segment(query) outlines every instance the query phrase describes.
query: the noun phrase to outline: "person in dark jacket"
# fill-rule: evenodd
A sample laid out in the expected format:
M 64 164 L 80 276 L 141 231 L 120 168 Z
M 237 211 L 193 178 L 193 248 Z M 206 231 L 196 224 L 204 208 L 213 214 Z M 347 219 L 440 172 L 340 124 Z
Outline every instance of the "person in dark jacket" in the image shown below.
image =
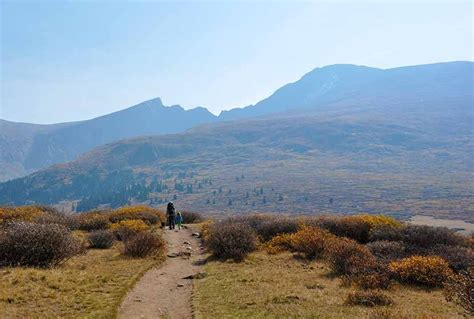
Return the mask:
M 169 202 L 167 206 L 167 209 L 166 214 L 168 222 L 169 228 L 170 230 L 175 229 L 175 208 L 173 203 L 171 202 Z

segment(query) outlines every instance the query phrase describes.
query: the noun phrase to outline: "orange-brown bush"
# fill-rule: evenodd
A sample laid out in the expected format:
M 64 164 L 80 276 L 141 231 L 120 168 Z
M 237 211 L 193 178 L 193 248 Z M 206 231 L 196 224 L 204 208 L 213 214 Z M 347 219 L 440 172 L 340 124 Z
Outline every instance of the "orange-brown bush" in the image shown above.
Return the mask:
M 78 229 L 85 231 L 90 231 L 106 229 L 110 226 L 110 222 L 106 213 L 107 212 L 97 211 L 90 211 L 92 212 L 82 213 L 77 215 Z
M 446 261 L 439 257 L 435 256 L 410 256 L 412 257 L 405 258 L 398 261 L 394 261 L 389 264 L 389 269 L 399 281 L 414 284 L 418 284 L 429 287 L 440 287 L 447 278 L 452 275 L 452 271 Z
M 334 238 L 327 241 L 326 245 L 325 256 L 328 261 L 331 268 L 334 273 L 344 275 L 355 275 L 359 274 L 369 265 L 376 264 L 376 259 L 370 252 L 368 248 L 363 245 L 359 244 L 355 241 L 347 238 Z
M 109 248 L 113 245 L 114 239 L 114 235 L 110 232 L 106 230 L 97 230 L 88 234 L 87 239 L 89 243 L 89 247 L 91 248 L 104 249 Z
M 295 234 L 283 234 L 272 238 L 272 239 L 267 242 L 266 242 L 264 246 L 268 253 L 273 254 L 275 254 L 284 251 L 294 251 L 293 244 L 293 235 Z
M 346 282 L 350 284 L 354 284 L 359 287 L 363 289 L 386 289 L 390 287 L 392 283 L 392 278 L 391 274 L 388 269 L 387 264 L 383 263 L 374 262 L 369 260 L 367 264 L 363 267 L 355 268 L 352 273 L 343 277 L 343 282 Z
M 206 242 L 209 237 L 210 231 L 214 222 L 211 220 L 210 220 L 203 222 L 200 226 L 201 233 L 201 237 L 204 243 Z
M 255 250 L 257 246 L 257 238 L 254 230 L 244 224 L 239 223 L 219 222 L 213 224 L 210 228 L 205 244 L 213 256 L 224 259 L 233 259 L 236 261 L 240 261 L 249 253 Z
M 39 224 L 27 222 L 12 222 L 0 229 L 0 266 L 22 266 L 45 267 L 55 266 L 80 253 L 83 251 L 83 246 L 80 240 L 72 236 L 69 230 L 65 226 L 54 224 Z
M 297 232 L 288 236 L 290 240 L 290 244 L 291 250 L 303 254 L 307 258 L 318 258 L 322 256 L 326 248 L 326 244 L 329 240 L 336 237 L 327 231 L 317 227 L 307 226 Z
M 139 232 L 127 238 L 124 242 L 124 247 L 123 254 L 130 257 L 138 258 L 142 258 L 150 255 L 159 253 L 163 251 L 165 245 L 163 239 L 159 235 L 148 232 Z
M 143 232 L 149 230 L 150 226 L 142 220 L 138 219 L 139 220 L 123 220 L 119 222 L 113 224 L 109 227 L 118 240 L 125 240 L 130 237 L 138 233 Z
M 357 305 L 369 307 L 380 306 L 388 306 L 393 304 L 392 298 L 377 290 L 370 290 L 366 291 L 359 291 L 353 292 L 349 294 L 346 300 L 346 304 L 351 305 Z
M 458 274 L 453 274 L 448 277 L 445 283 L 444 290 L 445 295 L 447 300 L 454 302 L 458 304 L 464 308 L 469 314 L 474 314 L 474 269 L 470 269 L 469 271 L 463 271 Z
M 165 216 L 162 212 L 154 208 L 148 206 L 142 205 L 138 205 L 136 206 L 125 206 L 117 209 L 109 213 L 109 219 L 112 223 L 116 223 L 125 220 L 141 220 L 150 225 L 166 221 L 165 220 Z

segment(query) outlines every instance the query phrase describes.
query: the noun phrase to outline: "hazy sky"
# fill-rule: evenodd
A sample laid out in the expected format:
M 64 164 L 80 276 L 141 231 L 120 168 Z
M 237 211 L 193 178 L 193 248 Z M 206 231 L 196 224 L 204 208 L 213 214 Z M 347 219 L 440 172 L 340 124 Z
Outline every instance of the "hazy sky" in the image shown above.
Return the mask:
M 68 2 L 7 2 L 0 0 L 1 14 L 1 85 L 0 118 L 17 121 L 48 123 L 86 119 L 119 110 L 154 97 L 161 97 L 165 105 L 180 104 L 186 108 L 205 106 L 216 114 L 221 110 L 253 104 L 269 95 L 283 84 L 295 81 L 315 67 L 338 63 L 353 63 L 384 68 L 456 60 L 473 60 L 473 2 L 447 1 L 443 2 L 383 1 L 362 2 L 358 1 L 296 2 L 292 1 L 268 2 L 135 2 L 96 1 Z

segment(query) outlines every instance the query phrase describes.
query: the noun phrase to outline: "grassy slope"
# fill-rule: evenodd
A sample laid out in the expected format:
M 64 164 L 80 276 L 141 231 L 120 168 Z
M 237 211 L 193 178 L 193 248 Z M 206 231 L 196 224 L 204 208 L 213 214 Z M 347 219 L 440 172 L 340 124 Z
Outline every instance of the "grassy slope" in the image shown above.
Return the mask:
M 400 318 L 426 317 L 431 318 L 463 318 L 461 309 L 445 301 L 441 291 L 428 292 L 417 288 L 397 286 L 386 292 L 394 299 L 395 304 L 390 307 L 369 308 L 348 306 L 344 305 L 345 298 L 353 288 L 341 286 L 341 281 L 330 277 L 328 268 L 322 262 L 309 262 L 293 258 L 289 252 L 277 255 L 269 255 L 263 252 L 259 252 L 251 255 L 242 263 L 212 261 L 207 264 L 206 269 L 209 275 L 204 279 L 196 281 L 196 291 L 193 300 L 193 304 L 197 318 L 356 318 L 380 318 L 382 314 L 387 318 L 391 315 Z
M 114 318 L 119 305 L 125 294 L 141 276 L 144 272 L 160 262 L 161 258 L 132 259 L 121 256 L 119 244 L 110 249 L 104 250 L 88 250 L 86 254 L 73 258 L 61 266 L 53 269 L 15 268 L 6 268 L 0 269 L 0 313 L 2 317 L 17 318 L 31 317 L 33 313 L 43 317 L 92 318 Z

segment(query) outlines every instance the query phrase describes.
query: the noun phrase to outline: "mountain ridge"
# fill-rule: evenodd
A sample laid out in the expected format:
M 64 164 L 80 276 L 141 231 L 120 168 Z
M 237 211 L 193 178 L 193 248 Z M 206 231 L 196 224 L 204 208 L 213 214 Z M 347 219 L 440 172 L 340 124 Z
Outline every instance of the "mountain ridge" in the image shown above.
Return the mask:
M 378 108 L 382 111 L 388 111 L 387 106 L 405 101 L 406 104 L 421 105 L 420 100 L 425 99 L 447 99 L 450 94 L 456 98 L 465 93 L 468 103 L 472 102 L 474 63 L 467 61 L 458 61 L 384 69 L 348 64 L 339 64 L 316 68 L 302 76 L 299 80 L 281 87 L 268 97 L 253 105 L 221 112 L 217 117 L 202 106 L 186 110 L 178 105 L 164 106 L 160 97 L 145 101 L 125 109 L 84 121 L 45 125 L 0 121 L 0 148 L 4 151 L 0 155 L 0 181 L 22 176 L 53 164 L 69 161 L 97 146 L 125 138 L 147 135 L 165 134 L 182 132 L 197 125 L 279 114 L 297 112 L 313 112 L 343 111 L 349 109 L 367 110 L 371 108 Z

